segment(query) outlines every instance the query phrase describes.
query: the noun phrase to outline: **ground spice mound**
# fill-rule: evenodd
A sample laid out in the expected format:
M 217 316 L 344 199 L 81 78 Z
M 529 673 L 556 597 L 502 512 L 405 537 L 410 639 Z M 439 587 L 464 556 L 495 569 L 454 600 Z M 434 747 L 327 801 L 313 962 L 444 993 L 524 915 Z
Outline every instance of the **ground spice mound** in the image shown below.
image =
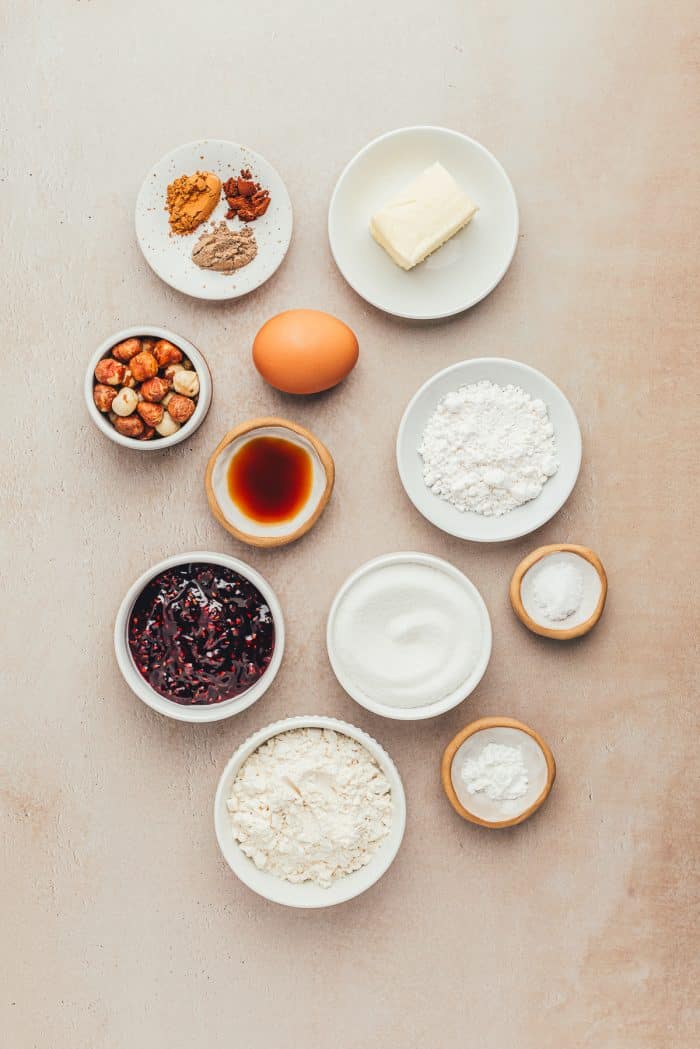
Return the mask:
M 222 221 L 213 227 L 211 231 L 202 234 L 192 252 L 192 259 L 199 267 L 224 272 L 232 272 L 249 264 L 257 256 L 257 244 L 251 228 L 247 226 L 235 231 Z
M 214 173 L 197 171 L 194 175 L 182 175 L 167 186 L 166 207 L 169 213 L 169 221 L 172 232 L 179 235 L 189 234 L 210 216 L 219 200 L 221 191 L 221 180 Z
M 223 188 L 229 209 L 226 215 L 227 220 L 233 218 L 237 215 L 242 222 L 251 222 L 265 214 L 269 206 L 271 200 L 269 191 L 253 180 L 250 170 L 244 168 L 237 178 L 229 178 L 224 184 Z

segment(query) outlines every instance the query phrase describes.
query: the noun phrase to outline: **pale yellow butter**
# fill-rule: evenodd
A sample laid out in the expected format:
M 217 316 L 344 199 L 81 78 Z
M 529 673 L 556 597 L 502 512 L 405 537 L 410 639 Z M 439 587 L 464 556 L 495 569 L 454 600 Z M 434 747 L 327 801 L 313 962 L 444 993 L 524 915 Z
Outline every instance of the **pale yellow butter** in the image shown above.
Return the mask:
M 421 262 L 470 222 L 478 208 L 440 163 L 436 162 L 422 173 L 391 201 L 370 218 L 370 232 L 375 240 L 402 269 L 409 270 Z

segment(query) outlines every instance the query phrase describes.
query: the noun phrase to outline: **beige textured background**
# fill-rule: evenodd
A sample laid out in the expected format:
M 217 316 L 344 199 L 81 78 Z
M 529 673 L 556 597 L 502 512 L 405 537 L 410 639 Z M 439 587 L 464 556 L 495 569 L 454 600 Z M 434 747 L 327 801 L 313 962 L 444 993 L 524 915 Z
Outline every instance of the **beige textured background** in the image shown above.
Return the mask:
M 4 3 L 2 9 L 3 256 L 7 267 L 4 342 L 3 649 L 2 1042 L 11 1049 L 188 1049 L 201 1046 L 441 1049 L 688 1048 L 697 1044 L 694 914 L 697 832 L 695 662 L 692 626 L 697 519 L 696 306 L 698 219 L 697 15 L 690 0 L 469 3 L 419 0 L 165 4 L 111 0 Z M 389 875 L 363 898 L 325 913 L 293 913 L 254 897 L 223 866 L 212 831 L 211 800 L 222 764 L 247 733 L 280 716 L 305 712 L 337 714 L 373 732 L 396 759 L 408 790 L 409 820 L 404 845 Z M 377 133 L 410 123 L 438 123 L 464 130 L 496 152 L 514 181 L 523 220 L 519 250 L 507 278 L 483 305 L 449 322 L 419 327 L 378 314 L 351 293 L 330 261 L 325 230 L 328 197 L 343 163 Z M 488 354 L 516 357 L 540 368 L 562 386 L 578 412 L 585 444 L 581 480 L 564 510 L 536 536 L 498 548 L 478 548 L 441 535 L 411 509 L 395 472 L 392 443 L 404 405 L 421 381 L 452 361 Z M 118 675 L 110 641 L 114 613 L 127 586 L 149 563 L 184 548 L 215 548 L 249 558 L 276 586 L 288 619 L 288 652 L 273 691 L 243 716 L 209 727 L 181 726 L 154 715 L 129 693 Z M 361 561 L 385 551 L 414 548 L 446 556 L 481 588 L 493 618 L 495 645 L 488 674 L 470 701 L 433 723 L 397 724 L 370 716 L 343 694 L 326 663 L 325 615 L 337 586 Z M 297 217 L 292 248 L 278 276 L 249 298 L 223 307 L 190 301 L 162 285 L 141 259 L 133 233 L 134 199 L 145 172 L 167 149 L 206 134 L 244 141 L 270 158 L 287 181 Z M 330 507 L 314 531 L 293 548 L 259 555 L 233 543 L 208 514 L 201 477 L 209 452 L 232 423 L 270 410 L 288 415 L 315 430 L 335 453 L 339 480 Z M 194 340 L 211 360 L 216 400 L 206 423 L 190 443 L 152 459 L 112 447 L 90 424 L 81 399 L 84 361 L 108 333 L 142 321 L 168 326 Z M 524 827 L 491 835 L 461 823 L 441 795 L 437 768 L 443 746 L 468 720 L 504 712 L 530 721 L 552 744 L 560 774 L 548 807 Z M 507 606 L 507 582 L 519 559 L 538 544 L 559 540 L 582 541 L 601 553 L 612 587 L 601 626 L 583 643 L 556 647 L 525 633 Z M 326 309 L 350 323 L 361 339 L 361 362 L 348 382 L 317 400 L 287 399 L 263 385 L 249 363 L 250 340 L 266 317 L 297 305 Z

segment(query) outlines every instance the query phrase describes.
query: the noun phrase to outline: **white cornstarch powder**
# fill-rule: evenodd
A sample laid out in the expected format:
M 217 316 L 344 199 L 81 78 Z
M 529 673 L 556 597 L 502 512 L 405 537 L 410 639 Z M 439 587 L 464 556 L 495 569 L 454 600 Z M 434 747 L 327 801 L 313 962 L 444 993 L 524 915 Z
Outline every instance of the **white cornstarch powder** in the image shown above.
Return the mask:
M 535 577 L 533 587 L 533 596 L 536 603 L 546 618 L 552 621 L 563 621 L 579 610 L 583 597 L 583 574 L 575 564 L 568 562 L 546 560 Z
M 528 787 L 528 772 L 520 746 L 512 746 L 490 742 L 486 744 L 480 752 L 473 757 L 466 759 L 461 769 L 461 777 L 469 794 L 484 792 L 492 801 L 511 801 L 526 795 Z
M 294 883 L 312 881 L 324 887 L 367 864 L 388 834 L 392 823 L 391 787 L 385 775 L 364 746 L 346 735 L 328 729 L 300 728 L 281 733 L 260 746 L 243 764 L 233 784 L 228 804 L 235 839 L 257 867 Z
M 423 478 L 428 488 L 461 511 L 472 511 L 488 516 L 499 516 L 537 497 L 548 479 L 557 472 L 559 465 L 553 427 L 549 419 L 546 405 L 539 399 L 533 399 L 519 387 L 512 385 L 502 387 L 484 380 L 448 393 L 439 402 L 425 428 L 419 450 L 423 460 Z

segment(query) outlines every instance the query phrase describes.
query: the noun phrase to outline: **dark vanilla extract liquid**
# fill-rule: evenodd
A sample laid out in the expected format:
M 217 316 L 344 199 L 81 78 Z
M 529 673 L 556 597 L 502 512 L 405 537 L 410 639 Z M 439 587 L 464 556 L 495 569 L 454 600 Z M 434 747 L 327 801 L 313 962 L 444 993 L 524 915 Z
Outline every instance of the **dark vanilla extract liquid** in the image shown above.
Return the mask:
M 304 448 L 293 442 L 280 437 L 262 436 L 247 441 L 232 458 L 228 471 L 228 488 L 231 499 L 246 516 L 262 524 L 277 524 L 293 519 L 305 505 L 311 493 L 313 477 L 313 463 L 310 455 Z

